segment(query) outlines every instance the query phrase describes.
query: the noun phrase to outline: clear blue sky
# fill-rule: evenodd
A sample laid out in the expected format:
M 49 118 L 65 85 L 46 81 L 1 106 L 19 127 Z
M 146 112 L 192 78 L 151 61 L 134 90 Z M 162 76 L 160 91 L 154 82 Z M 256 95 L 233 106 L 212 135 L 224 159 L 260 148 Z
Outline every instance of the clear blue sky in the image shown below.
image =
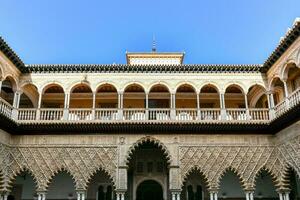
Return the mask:
M 280 38 L 292 24 L 295 18 L 300 16 L 300 0 L 163 0 L 26 0 L 7 0 L 0 3 L 0 33 L 26 64 L 53 64 L 114 63 L 125 63 L 125 52 L 151 51 L 152 35 L 155 34 L 158 51 L 186 51 L 185 63 L 220 64 L 250 64 L 263 63 L 277 45 Z

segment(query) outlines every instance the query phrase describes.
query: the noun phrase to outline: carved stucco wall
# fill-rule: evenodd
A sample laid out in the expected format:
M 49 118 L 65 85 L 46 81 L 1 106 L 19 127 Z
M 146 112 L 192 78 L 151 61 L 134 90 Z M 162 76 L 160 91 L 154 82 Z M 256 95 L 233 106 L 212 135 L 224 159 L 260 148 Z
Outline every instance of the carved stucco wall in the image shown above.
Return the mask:
M 142 134 L 136 135 L 116 135 L 112 137 L 109 145 L 105 143 L 101 144 L 101 136 L 92 136 L 98 144 L 98 145 L 85 143 L 86 136 L 81 136 L 85 146 L 78 145 L 78 141 L 74 144 L 63 145 L 47 144 L 28 145 L 24 143 L 16 145 L 16 142 L 0 145 L 0 172 L 1 190 L 9 190 L 15 178 L 20 172 L 25 170 L 32 174 L 36 182 L 37 190 L 43 191 L 46 190 L 52 179 L 55 174 L 62 170 L 67 171 L 73 178 L 77 190 L 86 189 L 89 181 L 93 175 L 97 170 L 103 170 L 111 177 L 112 181 L 116 188 L 125 190 L 127 182 L 126 169 L 126 164 L 132 153 L 141 144 L 147 141 L 151 141 L 157 144 L 161 148 L 169 162 L 170 168 L 170 189 L 176 190 L 180 190 L 183 184 L 185 179 L 192 170 L 198 170 L 205 178 L 210 190 L 218 190 L 220 181 L 226 170 L 231 169 L 238 175 L 245 190 L 251 190 L 255 188 L 255 180 L 261 170 L 265 169 L 270 173 L 276 185 L 277 189 L 288 189 L 288 170 L 291 168 L 300 176 L 300 123 L 296 123 L 275 136 L 267 135 L 263 136 L 255 135 L 240 135 L 240 137 L 233 135 L 158 135 L 146 136 Z M 22 143 L 27 140 L 34 141 L 30 136 L 23 136 L 23 140 L 17 140 Z M 47 140 L 51 142 L 51 136 L 48 136 Z M 111 141 L 115 141 L 113 145 Z
M 19 173 L 23 171 L 28 171 L 34 178 L 36 185 L 38 191 L 46 191 L 46 190 L 54 175 L 63 170 L 69 173 L 73 179 L 77 190 L 83 190 L 87 188 L 88 183 L 94 174 L 99 170 L 106 172 L 111 178 L 113 183 L 115 182 L 117 162 L 117 148 L 109 146 L 107 147 L 10 147 L 2 144 L 0 147 L 1 151 L 0 162 L 1 162 L 2 182 L 2 190 L 9 190 L 12 182 Z

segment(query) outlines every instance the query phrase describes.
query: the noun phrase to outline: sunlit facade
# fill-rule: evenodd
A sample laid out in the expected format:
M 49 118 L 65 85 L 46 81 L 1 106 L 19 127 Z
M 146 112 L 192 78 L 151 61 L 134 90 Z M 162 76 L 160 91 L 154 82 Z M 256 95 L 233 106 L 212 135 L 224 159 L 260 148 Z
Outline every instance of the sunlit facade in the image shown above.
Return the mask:
M 149 52 L 126 52 L 126 64 L 68 65 L 25 65 L 4 40 L 0 38 L 0 161 L 0 200 L 38 199 L 67 200 L 167 200 L 268 199 L 291 200 L 300 199 L 300 36 L 300 21 L 297 19 L 264 64 L 250 65 L 216 65 L 184 64 L 185 52 L 159 52 L 154 48 Z

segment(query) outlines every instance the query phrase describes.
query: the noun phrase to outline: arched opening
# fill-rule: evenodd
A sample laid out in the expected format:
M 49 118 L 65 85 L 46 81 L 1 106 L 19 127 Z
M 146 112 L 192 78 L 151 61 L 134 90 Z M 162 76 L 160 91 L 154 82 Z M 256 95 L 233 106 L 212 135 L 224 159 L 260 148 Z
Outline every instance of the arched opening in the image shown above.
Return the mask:
M 259 85 L 254 85 L 250 87 L 247 94 L 247 98 L 249 106 L 249 108 L 268 108 L 268 101 L 265 88 Z
M 60 85 L 56 84 L 50 84 L 43 89 L 41 103 L 41 108 L 64 108 L 64 101 L 65 97 L 64 90 Z
M 290 63 L 286 66 L 286 70 L 285 75 L 287 79 L 288 93 L 291 94 L 295 91 L 300 87 L 300 68 L 297 67 L 295 63 Z
M 182 109 L 187 108 L 197 108 L 197 98 L 195 89 L 190 85 L 186 84 L 182 84 L 184 85 L 179 86 L 176 91 L 176 96 L 175 96 L 176 101 L 175 106 L 176 104 L 176 108 Z
M 161 146 L 153 141 L 145 141 L 138 145 L 133 151 L 129 160 L 128 167 L 128 199 L 140 199 L 147 198 L 143 196 L 136 196 L 142 193 L 138 193 L 138 187 L 144 180 L 145 182 L 145 177 L 149 177 L 149 179 L 146 178 L 146 181 L 150 179 L 159 183 L 160 186 L 162 187 L 163 199 L 169 199 L 168 197 L 169 193 L 168 188 L 169 181 L 168 166 L 168 161 L 166 155 Z M 157 192 L 157 187 L 153 188 L 146 185 L 146 190 L 146 194 L 152 190 L 152 193 Z M 142 187 L 144 191 L 145 187 Z
M 22 171 L 24 172 L 19 173 L 12 183 L 12 186 L 11 191 L 8 197 L 9 200 L 14 200 L 29 199 L 33 199 L 37 197 L 36 192 L 36 184 L 35 184 L 33 176 L 28 172 L 26 171 Z
M 87 199 L 92 200 L 113 200 L 115 197 L 115 195 L 113 191 L 113 186 L 112 181 L 108 175 L 103 171 L 102 170 L 98 170 L 92 177 L 88 185 L 87 190 Z
M 245 193 L 242 188 L 240 179 L 239 178 L 236 173 L 231 170 L 227 170 L 220 180 L 220 187 L 218 195 L 219 199 L 232 199 L 241 200 L 245 199 Z
M 182 200 L 200 200 L 209 199 L 209 194 L 206 180 L 203 174 L 198 171 L 199 170 L 193 169 L 188 175 L 185 180 L 182 188 L 181 197 Z
M 176 119 L 183 120 L 193 120 L 197 119 L 197 109 L 196 111 L 197 105 L 197 95 L 195 90 L 192 86 L 187 84 L 183 84 L 177 88 L 175 97 L 176 115 Z
M 219 92 L 217 88 L 214 85 L 208 84 L 204 86 L 203 86 L 200 91 L 199 97 L 200 101 L 200 108 L 208 109 L 219 108 L 220 108 L 220 103 Z
M 247 120 L 246 106 L 245 101 L 245 96 L 243 91 L 241 87 L 233 84 L 233 85 L 228 86 L 225 91 L 224 97 L 226 112 L 226 120 L 233 120 L 231 119 L 238 120 Z
M 224 97 L 225 99 L 225 108 L 245 108 L 245 97 L 242 88 L 237 85 L 231 85 L 226 88 Z
M 249 110 L 250 119 L 253 120 L 268 120 L 269 118 L 269 111 L 268 113 L 269 105 L 268 99 L 265 88 L 260 85 L 254 85 L 250 87 L 247 94 L 247 99 Z
M 118 118 L 118 109 L 117 111 L 118 105 L 118 95 L 117 90 L 113 85 L 109 84 L 104 84 L 99 86 L 96 92 L 95 107 L 96 108 L 95 113 L 95 119 L 106 120 L 117 120 Z
M 163 190 L 161 186 L 157 181 L 151 180 L 146 180 L 139 184 L 139 185 L 137 188 L 136 196 L 136 200 L 163 200 Z
M 70 94 L 70 100 L 69 107 L 72 108 L 92 108 L 93 102 L 93 96 L 91 88 L 86 84 L 79 84 L 75 86 L 74 86 L 71 91 Z
M 131 84 L 125 88 L 123 99 L 123 109 L 124 107 L 123 115 L 126 121 L 127 120 L 144 120 L 146 119 L 145 106 L 146 105 L 145 98 L 145 92 L 144 88 L 140 85 L 136 84 Z
M 1 93 L 0 94 L 2 99 L 3 99 L 11 105 L 13 105 L 14 95 L 14 94 L 16 87 L 16 83 L 13 78 L 9 77 L 7 77 L 2 83 L 1 89 Z
M 161 84 L 156 84 L 150 88 L 148 99 L 149 115 L 149 119 L 152 120 L 166 120 L 170 119 L 170 92 L 168 88 L 165 85 Z
M 118 95 L 117 90 L 113 85 L 109 84 L 103 84 L 98 87 L 96 95 L 96 103 L 95 107 L 98 108 L 118 108 Z
M 207 84 L 202 87 L 200 91 L 199 97 L 201 113 L 201 120 L 218 120 L 220 115 L 220 97 L 218 88 L 211 84 Z
M 35 85 L 31 84 L 27 84 L 21 88 L 23 92 L 20 98 L 19 108 L 37 108 L 38 103 L 39 95 L 38 91 Z
M 256 178 L 255 187 L 254 198 L 259 199 L 279 199 L 279 197 L 276 191 L 276 189 L 270 173 L 269 172 L 265 170 L 261 170 L 257 177 Z
M 71 176 L 65 171 L 61 171 L 55 175 L 52 180 L 48 188 L 47 195 L 46 199 L 58 199 L 63 200 L 76 199 L 77 197 L 76 193 L 75 188 L 74 182 Z
M 271 85 L 271 89 L 274 93 L 273 94 L 274 104 L 275 106 L 280 103 L 284 101 L 285 97 L 284 88 L 284 83 L 277 77 L 275 78 L 274 78 Z
M 298 175 L 297 177 L 297 173 L 291 168 L 289 168 L 287 175 L 287 182 L 288 180 L 287 184 L 289 185 L 290 192 L 289 196 L 291 200 L 296 200 L 300 199 L 300 179 Z

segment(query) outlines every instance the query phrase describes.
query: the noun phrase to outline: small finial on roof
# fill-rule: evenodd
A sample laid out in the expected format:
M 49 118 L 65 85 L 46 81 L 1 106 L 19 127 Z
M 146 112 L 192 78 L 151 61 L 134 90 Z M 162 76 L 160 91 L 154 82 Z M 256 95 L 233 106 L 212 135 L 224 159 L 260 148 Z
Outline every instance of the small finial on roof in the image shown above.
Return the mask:
M 153 35 L 152 48 L 152 52 L 156 52 L 156 46 L 155 35 Z

